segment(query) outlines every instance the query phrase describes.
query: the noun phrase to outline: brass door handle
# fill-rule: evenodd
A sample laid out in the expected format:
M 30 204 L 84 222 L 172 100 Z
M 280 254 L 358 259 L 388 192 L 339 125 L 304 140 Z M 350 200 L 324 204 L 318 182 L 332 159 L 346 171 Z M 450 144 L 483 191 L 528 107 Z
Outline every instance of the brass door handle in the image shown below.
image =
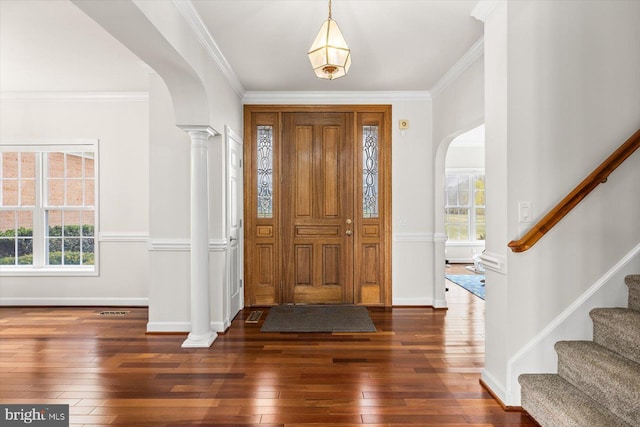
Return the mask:
M 346 230 L 346 234 L 347 236 L 351 236 L 352 235 L 352 231 L 350 230 Z

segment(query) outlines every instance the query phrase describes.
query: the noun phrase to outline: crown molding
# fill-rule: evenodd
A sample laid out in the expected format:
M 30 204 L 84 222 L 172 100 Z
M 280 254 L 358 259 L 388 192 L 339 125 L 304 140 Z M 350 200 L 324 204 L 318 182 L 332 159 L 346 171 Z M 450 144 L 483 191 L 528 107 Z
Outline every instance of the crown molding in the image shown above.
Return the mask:
M 195 9 L 191 0 L 173 0 L 173 4 L 185 20 L 198 40 L 218 66 L 226 78 L 237 95 L 241 97 L 245 94 L 245 89 L 208 30 L 201 17 Z
M 481 36 L 461 58 L 441 77 L 431 89 L 431 93 L 434 99 L 438 96 L 448 87 L 454 82 L 473 64 L 484 55 L 484 36 Z
M 0 100 L 33 101 L 52 101 L 75 102 L 147 102 L 149 98 L 148 92 L 0 92 Z
M 283 91 L 279 92 L 273 91 L 248 91 L 244 93 L 243 104 L 308 104 L 312 103 L 325 104 L 356 103 L 360 104 L 365 103 L 386 103 L 396 101 L 431 101 L 431 93 L 428 91 Z
M 486 22 L 487 18 L 492 14 L 497 7 L 500 2 L 499 0 L 479 0 L 471 12 L 471 16 L 483 22 Z

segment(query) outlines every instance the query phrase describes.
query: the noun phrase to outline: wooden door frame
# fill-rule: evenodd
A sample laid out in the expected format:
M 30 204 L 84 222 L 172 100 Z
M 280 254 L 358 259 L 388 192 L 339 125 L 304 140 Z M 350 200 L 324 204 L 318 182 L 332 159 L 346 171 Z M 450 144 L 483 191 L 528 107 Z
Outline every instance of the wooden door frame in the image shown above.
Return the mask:
M 281 253 L 282 242 L 276 232 L 282 220 L 282 213 L 274 211 L 274 216 L 268 225 L 261 225 L 252 213 L 257 211 L 257 199 L 253 184 L 254 177 L 252 173 L 256 150 L 254 146 L 256 139 L 255 131 L 256 125 L 255 117 L 260 117 L 260 120 L 273 127 L 274 138 L 281 142 L 283 129 L 282 114 L 292 112 L 353 113 L 353 138 L 357 143 L 362 118 L 378 113 L 380 118 L 380 144 L 379 153 L 380 189 L 379 208 L 382 213 L 381 230 L 381 257 L 383 264 L 380 269 L 380 293 L 378 302 L 361 302 L 362 296 L 358 285 L 355 280 L 358 275 L 354 273 L 354 296 L 356 304 L 390 307 L 392 303 L 392 253 L 392 191 L 391 150 L 392 146 L 391 105 L 244 105 L 244 186 L 245 238 L 250 238 L 250 231 L 259 227 L 264 230 L 264 247 L 271 247 Z M 274 287 L 272 298 L 256 297 L 257 293 L 253 286 L 259 287 L 247 275 L 251 268 L 250 262 L 263 255 L 256 250 L 255 245 L 245 244 L 244 268 L 245 276 L 245 306 L 264 306 L 277 304 L 283 301 L 282 286 L 278 282 L 270 285 Z M 276 167 L 273 173 L 273 192 L 275 201 L 280 193 L 280 175 Z M 278 260 L 274 260 L 272 273 L 274 277 L 282 277 L 282 263 Z M 274 146 L 274 162 L 281 162 L 282 150 Z M 361 195 L 361 188 L 355 196 Z

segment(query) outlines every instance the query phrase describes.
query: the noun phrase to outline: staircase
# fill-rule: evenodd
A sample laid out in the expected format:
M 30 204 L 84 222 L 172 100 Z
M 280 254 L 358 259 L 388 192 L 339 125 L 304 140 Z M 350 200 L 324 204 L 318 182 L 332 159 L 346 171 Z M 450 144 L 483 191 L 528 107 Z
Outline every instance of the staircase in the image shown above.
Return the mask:
M 521 386 L 521 405 L 542 427 L 591 427 L 640 426 L 640 275 L 631 275 L 624 278 L 629 290 L 628 308 L 595 308 L 590 313 L 593 323 L 593 341 L 560 341 L 554 346 L 558 356 L 558 374 L 522 374 L 518 379 Z

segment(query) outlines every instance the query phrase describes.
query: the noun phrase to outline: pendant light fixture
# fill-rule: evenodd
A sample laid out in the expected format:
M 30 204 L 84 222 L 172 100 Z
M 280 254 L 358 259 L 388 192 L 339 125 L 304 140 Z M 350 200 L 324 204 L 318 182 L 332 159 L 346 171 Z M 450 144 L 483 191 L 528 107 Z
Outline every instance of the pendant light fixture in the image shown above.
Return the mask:
M 331 0 L 328 1 L 329 12 L 327 21 L 325 21 L 308 52 L 308 56 L 315 73 L 317 77 L 330 80 L 345 76 L 350 68 L 351 62 L 350 50 L 346 43 L 336 22 L 332 19 L 331 4 Z

